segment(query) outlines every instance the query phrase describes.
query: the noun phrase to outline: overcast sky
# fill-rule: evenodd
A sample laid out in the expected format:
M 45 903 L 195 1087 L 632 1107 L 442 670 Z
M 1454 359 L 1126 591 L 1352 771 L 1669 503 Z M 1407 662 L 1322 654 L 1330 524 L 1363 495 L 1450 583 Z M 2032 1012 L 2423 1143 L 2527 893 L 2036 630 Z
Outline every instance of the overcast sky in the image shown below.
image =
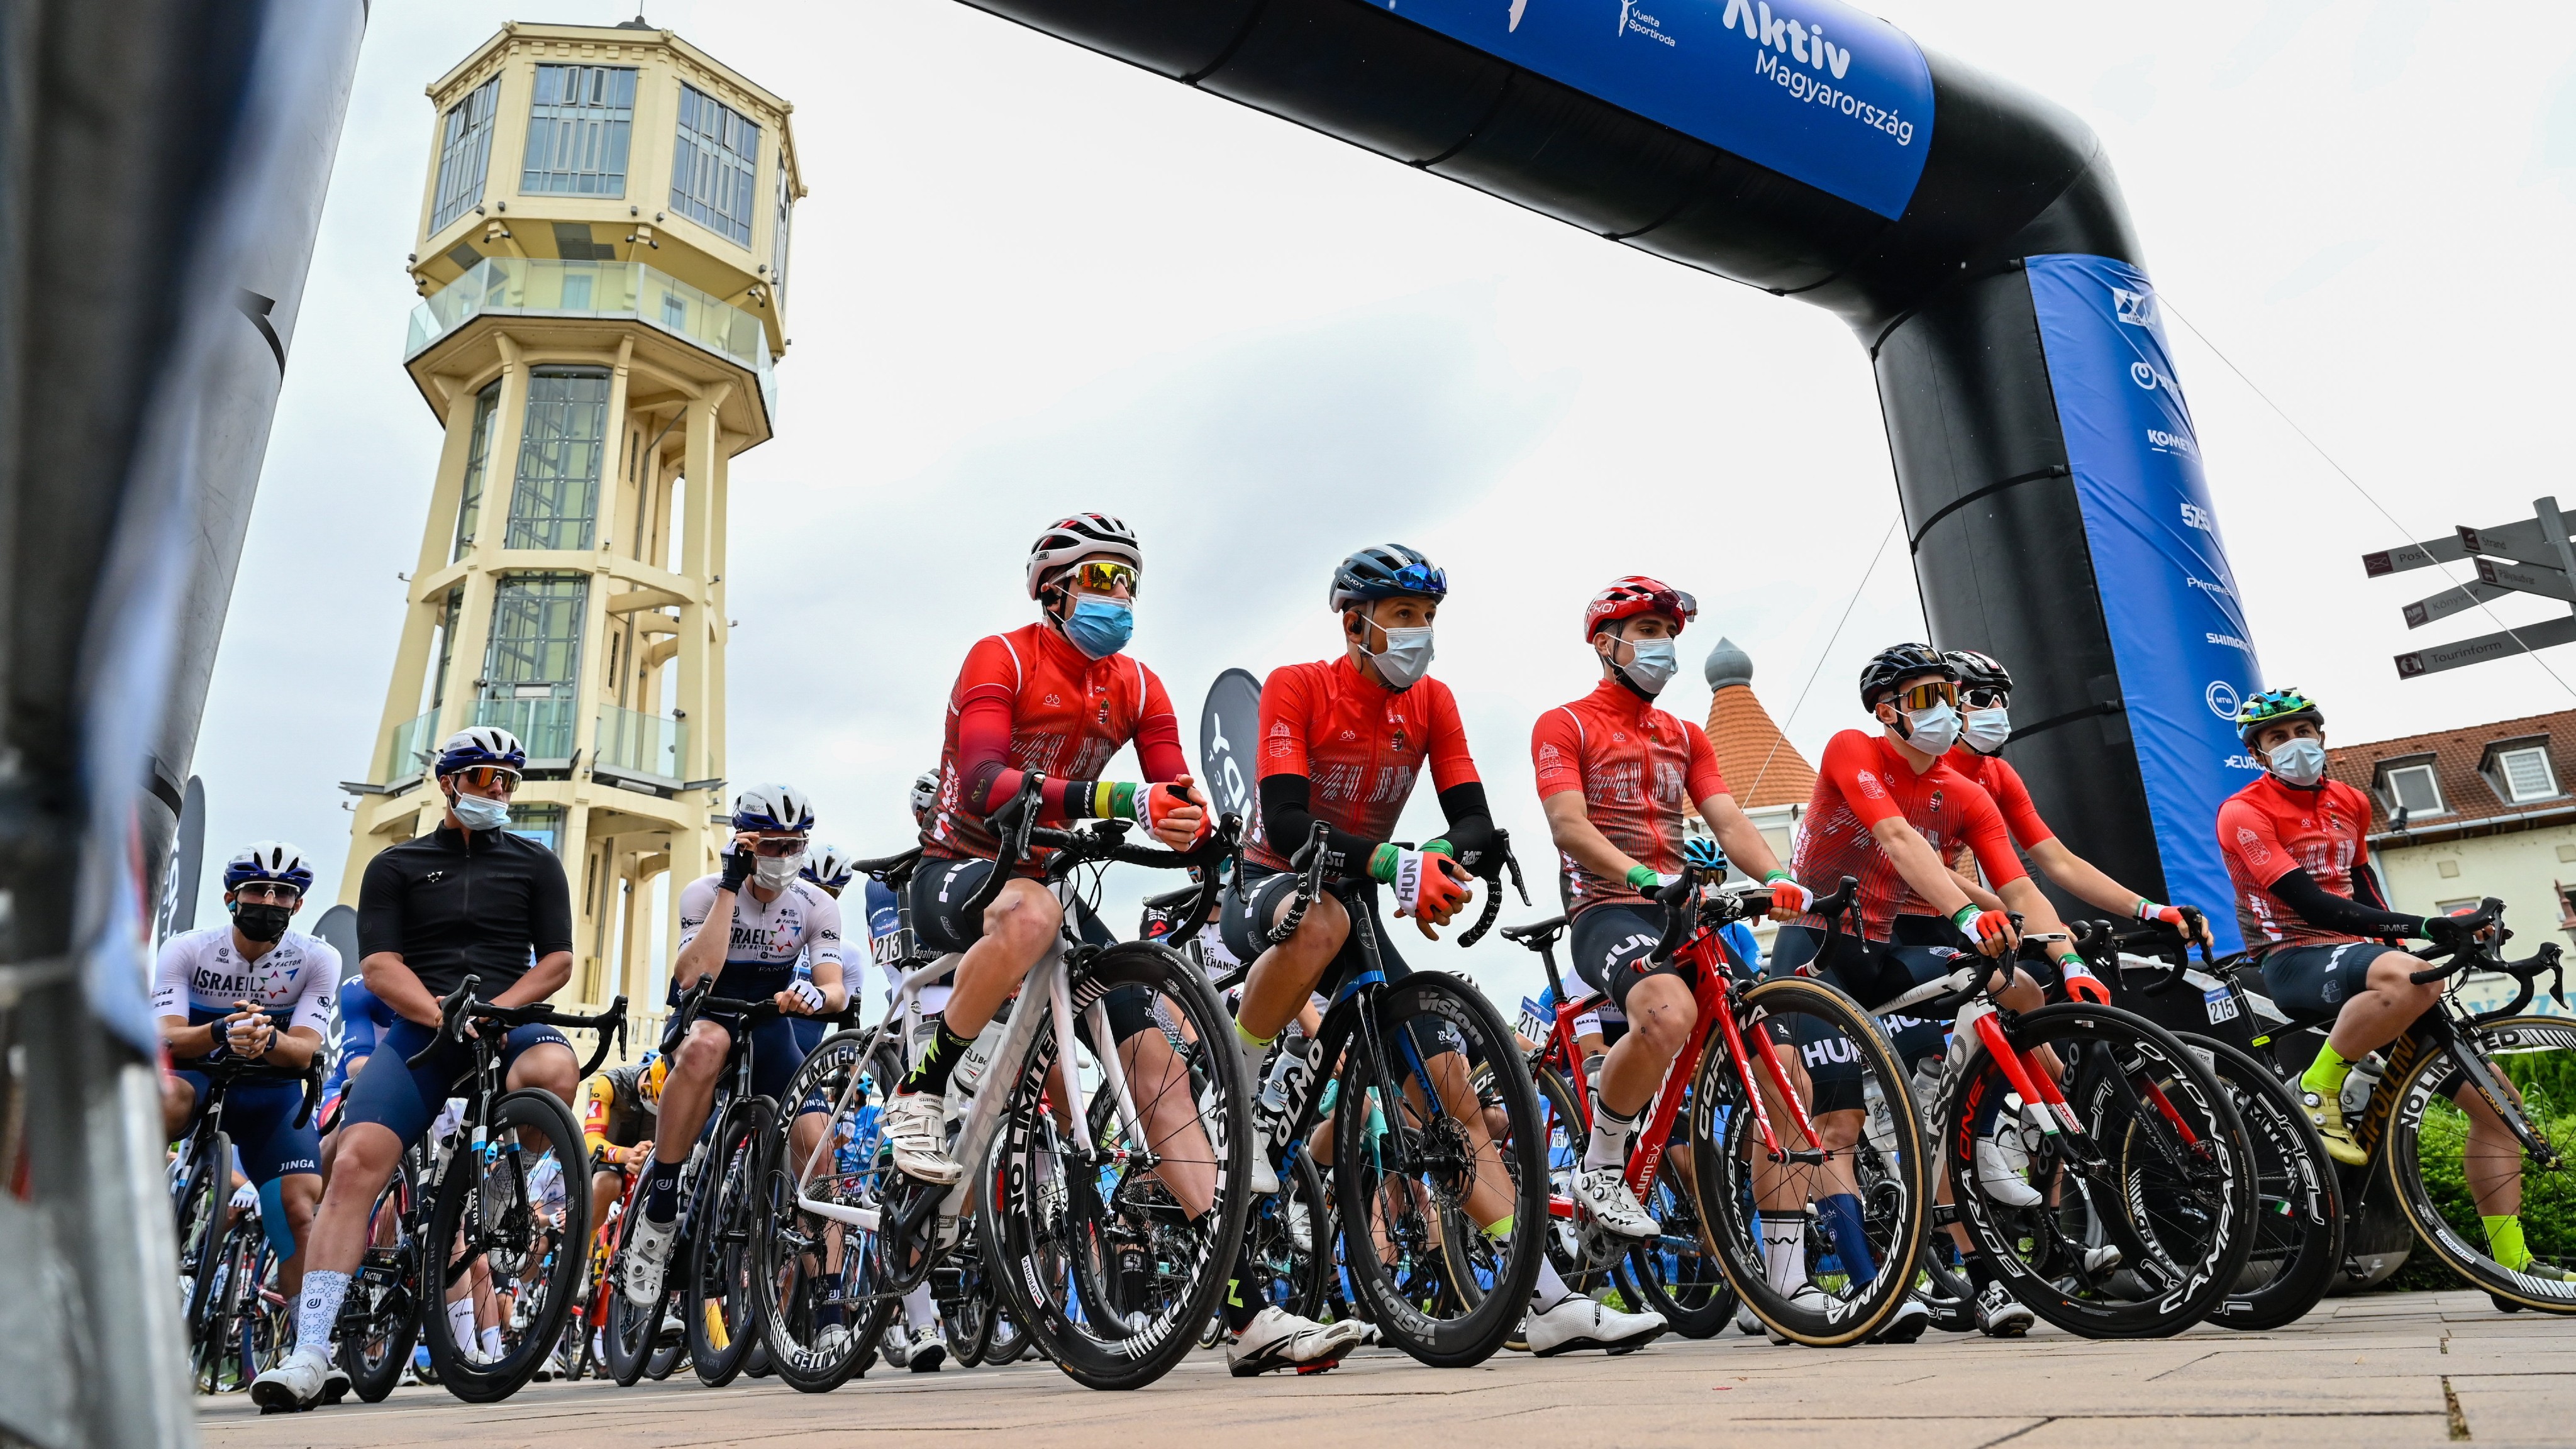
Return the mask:
M 1898 506 L 1872 379 L 1861 348 L 1830 315 L 1634 252 L 1488 197 L 945 0 L 655 2 L 646 13 L 789 100 L 810 194 L 797 213 L 778 437 L 733 464 L 731 779 L 794 781 L 820 801 L 822 837 L 871 854 L 904 843 L 906 782 L 936 760 L 946 691 L 974 638 L 1028 621 L 1021 562 L 1036 528 L 1067 510 L 1113 511 L 1140 529 L 1150 562 L 1133 650 L 1167 680 L 1195 746 L 1197 705 L 1217 671 L 1322 657 L 1337 646 L 1322 596 L 1332 562 L 1363 543 L 1409 541 L 1450 570 L 1436 672 L 1456 689 L 1498 812 L 1534 861 L 1546 855 L 1525 743 L 1531 718 L 1592 682 L 1576 622 L 1583 599 L 1614 575 L 1649 571 L 1701 595 L 1688 660 L 1728 634 L 1757 661 L 1757 688 L 1809 756 L 1857 715 L 1849 684 L 1867 653 L 1924 629 L 1901 541 L 1860 581 Z M 2028 0 L 1884 0 L 1876 8 L 1923 43 L 2069 105 L 2103 135 L 2160 292 L 2266 678 L 2317 694 L 2347 742 L 2576 705 L 2576 650 L 2399 684 L 2393 653 L 2498 627 L 2469 614 L 2409 635 L 2399 606 L 2440 586 L 2429 573 L 2368 582 L 2357 555 L 2408 538 L 2528 516 L 2530 499 L 2562 489 L 2571 295 L 2553 271 L 2576 217 L 2576 8 L 2367 0 L 2069 5 Z M 196 761 L 210 795 L 209 853 L 273 835 L 303 844 L 335 897 L 349 821 L 335 782 L 365 773 L 441 435 L 400 366 L 411 248 L 434 119 L 421 89 L 509 18 L 610 23 L 633 12 L 611 0 L 453 1 L 374 12 Z M 1473 953 L 1499 995 L 1526 980 L 1498 940 Z M 2257 392 L 2258 388 L 2398 518 L 2393 529 Z M 1690 669 L 1664 703 L 1703 716 L 1708 692 Z M 301 717 L 288 755 L 277 753 L 279 704 Z M 2552 612 L 2527 601 L 2498 609 L 2517 624 Z M 1447 947 L 1415 949 L 1415 965 L 1457 965 Z

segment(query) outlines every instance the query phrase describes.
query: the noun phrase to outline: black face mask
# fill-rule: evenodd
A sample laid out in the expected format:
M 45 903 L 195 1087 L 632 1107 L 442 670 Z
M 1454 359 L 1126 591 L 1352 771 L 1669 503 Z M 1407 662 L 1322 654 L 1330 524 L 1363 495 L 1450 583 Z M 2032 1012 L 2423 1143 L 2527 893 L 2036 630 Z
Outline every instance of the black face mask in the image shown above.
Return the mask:
M 233 923 L 246 939 L 261 942 L 274 942 L 280 939 L 286 930 L 292 914 L 291 907 L 272 903 L 237 903 L 233 909 Z

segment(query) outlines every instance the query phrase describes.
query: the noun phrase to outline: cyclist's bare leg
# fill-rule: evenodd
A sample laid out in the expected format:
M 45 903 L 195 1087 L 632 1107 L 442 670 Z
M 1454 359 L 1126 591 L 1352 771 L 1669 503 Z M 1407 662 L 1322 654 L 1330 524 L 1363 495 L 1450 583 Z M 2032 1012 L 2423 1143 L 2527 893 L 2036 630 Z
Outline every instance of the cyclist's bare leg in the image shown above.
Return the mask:
M 1673 1060 L 1690 1041 L 1698 1022 L 1695 995 L 1681 977 L 1668 974 L 1645 977 L 1629 989 L 1626 1008 L 1631 1029 L 1609 1050 L 1598 1087 L 1601 1102 L 1620 1118 L 1634 1118 L 1646 1108 L 1668 1073 Z
M 591 1183 L 592 1212 L 591 1221 L 594 1228 L 606 1222 L 610 1210 L 622 1197 L 624 1189 L 624 1174 L 614 1168 L 592 1174 Z
M 281 1205 L 298 1251 L 280 1263 L 280 1291 L 291 1302 L 301 1293 L 305 1252 L 322 1195 L 322 1180 L 318 1174 L 297 1172 L 286 1175 L 279 1180 Z
M 2423 968 L 2424 962 L 2408 953 L 2392 949 L 2382 952 L 2370 965 L 2364 989 L 2345 1001 L 2328 1036 L 2328 1045 L 2348 1063 L 2390 1043 L 2420 1016 L 2438 1004 L 2442 989 L 2441 983 L 2415 984 L 2409 978 L 2412 972 Z
M 1161 1030 L 1146 1030 L 1118 1045 L 1121 1067 L 1149 1149 L 1160 1157 L 1154 1171 L 1191 1219 L 1199 1217 L 1213 1207 L 1216 1172 L 1212 1148 L 1200 1116 L 1186 1066 Z
M 332 1175 L 326 1187 L 304 1249 L 304 1270 L 352 1273 L 360 1265 L 372 1226 L 375 1201 L 402 1156 L 402 1143 L 391 1130 L 377 1123 L 361 1122 L 344 1125 Z
M 1348 938 L 1351 924 L 1346 908 L 1331 894 L 1320 894 L 1308 904 L 1306 913 L 1289 939 L 1266 948 L 1250 967 L 1236 1017 L 1242 1031 L 1261 1040 L 1273 1039 L 1303 1009 Z M 1290 907 L 1293 897 L 1280 900 L 1269 923 L 1275 929 Z
M 195 1102 L 195 1090 L 189 1082 L 172 1072 L 164 1072 L 162 1079 L 162 1104 L 165 1140 L 175 1142 L 184 1129 Z
M 703 1017 L 692 1023 L 688 1033 L 671 1054 L 656 1124 L 654 1161 L 675 1166 L 684 1163 L 704 1124 L 723 1068 L 732 1046 L 732 1037 L 727 1027 Z
M 2455 1100 L 2468 1118 L 2467 1139 L 2464 1150 L 2464 1175 L 2481 1217 L 2519 1216 L 2523 1198 L 2523 1147 L 2508 1126 L 2474 1087 L 2464 1085 Z M 2499 1070 L 2494 1072 L 2495 1079 L 2519 1111 L 2522 1105 L 2521 1095 Z
M 1480 1097 L 1475 1089 L 1471 1068 L 1463 1052 L 1445 1051 L 1429 1058 L 1424 1065 L 1439 1093 L 1441 1110 L 1464 1129 L 1476 1166 L 1476 1180 L 1463 1205 L 1470 1217 L 1481 1226 L 1489 1226 L 1514 1213 L 1515 1196 L 1510 1172 L 1487 1127 Z M 1428 1113 L 1418 1080 L 1408 1080 L 1405 1089 L 1407 1104 L 1418 1119 Z
M 569 1109 L 576 1099 L 579 1089 L 579 1060 L 569 1046 L 553 1042 L 543 1042 L 522 1052 L 506 1073 L 505 1084 L 509 1091 L 538 1088 L 548 1091 Z M 548 1145 L 547 1140 L 536 1128 L 522 1128 L 518 1135 L 523 1145 L 531 1150 L 542 1150 Z
M 1061 930 L 1062 908 L 1044 884 L 1028 878 L 1012 878 L 984 913 L 984 933 L 965 953 L 955 973 L 953 991 L 941 1015 L 953 1036 L 971 1040 L 988 1024 L 999 1007 L 1017 991 L 1033 966 L 1046 955 Z

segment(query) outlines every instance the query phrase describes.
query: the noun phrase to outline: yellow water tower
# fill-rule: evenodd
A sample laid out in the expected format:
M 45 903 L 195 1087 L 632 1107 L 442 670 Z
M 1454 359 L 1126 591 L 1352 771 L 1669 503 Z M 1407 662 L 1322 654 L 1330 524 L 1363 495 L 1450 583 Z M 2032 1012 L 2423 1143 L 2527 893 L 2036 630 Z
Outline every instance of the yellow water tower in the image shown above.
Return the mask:
M 773 436 L 793 202 L 804 194 L 786 103 L 675 35 L 634 21 L 613 28 L 510 23 L 427 90 L 438 121 L 411 271 L 423 299 L 411 317 L 403 364 L 446 433 L 368 779 L 343 786 L 358 798 L 342 899 L 353 903 L 366 862 L 379 850 L 434 827 L 442 809 L 423 762 L 439 738 L 474 723 L 514 730 L 532 756 L 512 827 L 554 845 L 572 883 L 577 965 L 562 1000 L 597 1004 L 623 990 L 643 1009 L 660 1006 L 649 909 L 653 878 L 675 870 L 681 882 L 713 869 L 724 801 L 725 572 L 729 458 Z

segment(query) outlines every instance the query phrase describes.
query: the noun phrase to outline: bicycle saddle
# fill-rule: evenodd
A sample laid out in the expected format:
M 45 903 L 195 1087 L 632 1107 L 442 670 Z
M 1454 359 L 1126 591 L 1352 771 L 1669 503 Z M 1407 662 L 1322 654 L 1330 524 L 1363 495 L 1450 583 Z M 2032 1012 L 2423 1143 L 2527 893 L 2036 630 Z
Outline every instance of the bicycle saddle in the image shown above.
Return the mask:
M 1560 915 L 1546 920 L 1520 926 L 1507 926 L 1500 928 L 1499 934 L 1508 940 L 1522 945 L 1542 944 L 1551 940 L 1568 926 L 1567 917 Z

